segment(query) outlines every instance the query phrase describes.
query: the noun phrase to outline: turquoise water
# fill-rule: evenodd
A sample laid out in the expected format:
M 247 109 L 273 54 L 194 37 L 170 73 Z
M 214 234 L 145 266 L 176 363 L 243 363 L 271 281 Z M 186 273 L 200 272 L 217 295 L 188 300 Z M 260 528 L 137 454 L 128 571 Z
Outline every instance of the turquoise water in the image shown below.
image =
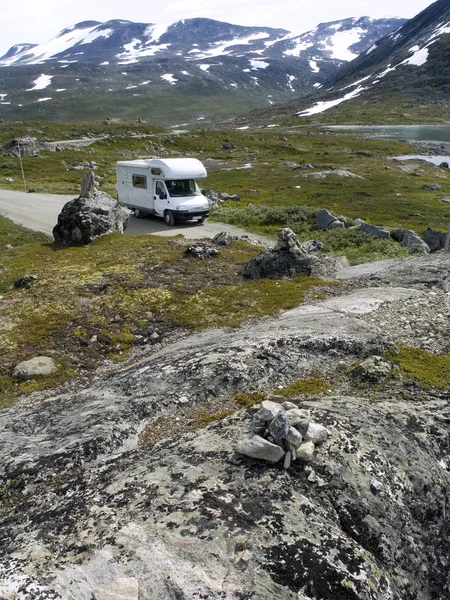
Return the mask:
M 450 142 L 450 125 L 397 125 L 388 126 L 383 125 L 377 126 L 357 126 L 353 125 L 343 126 L 335 125 L 337 126 L 327 126 L 326 129 L 335 130 L 361 132 L 369 134 L 375 137 L 400 141 L 423 142 Z

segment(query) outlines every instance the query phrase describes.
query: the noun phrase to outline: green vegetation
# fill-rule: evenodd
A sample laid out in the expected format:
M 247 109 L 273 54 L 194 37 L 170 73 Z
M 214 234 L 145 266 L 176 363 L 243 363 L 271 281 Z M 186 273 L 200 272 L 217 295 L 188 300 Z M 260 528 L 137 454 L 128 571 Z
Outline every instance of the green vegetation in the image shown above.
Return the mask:
M 296 381 L 288 387 L 277 390 L 275 394 L 286 397 L 308 394 L 315 394 L 326 393 L 330 391 L 330 386 L 319 376 L 314 376 L 304 379 L 300 379 Z
M 406 347 L 400 347 L 395 351 L 391 351 L 386 354 L 387 358 L 399 366 L 404 376 L 412 378 L 425 388 L 435 387 L 447 390 L 450 390 L 450 354 L 442 355 L 433 355 L 422 349 Z
M 9 231 L 19 244 L 1 254 L 3 268 L 0 272 L 0 293 L 4 294 L 0 306 L 0 376 L 3 382 L 1 396 L 3 405 L 10 405 L 15 395 L 60 384 L 73 374 L 80 363 L 92 368 L 105 358 L 118 361 L 127 359 L 137 339 L 147 339 L 156 331 L 158 337 L 166 335 L 176 327 L 199 328 L 211 326 L 237 327 L 247 319 L 273 314 L 292 307 L 301 302 L 308 290 L 320 290 L 324 283 L 319 279 L 304 277 L 282 281 L 245 281 L 242 277 L 243 266 L 261 250 L 245 242 L 235 242 L 229 247 L 221 249 L 218 258 L 202 261 L 183 256 L 189 241 L 177 236 L 170 238 L 154 236 L 129 237 L 116 234 L 102 239 L 86 247 L 57 248 L 49 240 L 32 242 L 33 235 L 20 238 L 21 228 L 9 222 Z M 33 356 L 49 353 L 60 361 L 61 368 L 56 377 L 39 379 L 36 383 L 17 384 L 10 376 L 14 365 Z M 28 272 L 38 278 L 28 288 L 11 289 L 13 282 Z M 6 219 L 0 218 L 3 232 L 8 229 Z
M 315 229 L 315 212 L 322 207 L 351 221 L 359 217 L 370 223 L 405 227 L 421 234 L 428 226 L 445 231 L 448 219 L 448 206 L 438 200 L 450 195 L 450 182 L 445 171 L 425 163 L 405 166 L 388 158 L 412 151 L 408 144 L 327 131 L 291 117 L 279 120 L 277 128 L 231 129 L 223 128 L 173 132 L 138 121 L 101 123 L 0 123 L 0 147 L 12 139 L 30 134 L 41 142 L 93 138 L 90 146 L 42 150 L 39 156 L 22 159 L 28 189 L 77 195 L 82 175 L 93 168 L 101 190 L 115 195 L 115 164 L 117 160 L 150 157 L 161 152 L 163 156 L 194 156 L 208 164 L 208 178 L 201 183 L 207 188 L 240 196 L 240 200 L 223 202 L 210 217 L 274 238 L 279 227 L 291 227 L 303 241 L 313 238 L 323 242 L 325 252 L 346 255 L 352 264 L 407 255 L 407 251 L 393 241 L 371 238 L 352 229 L 325 231 Z M 102 359 L 125 360 L 139 340 L 161 339 L 177 328 L 196 328 L 212 326 L 239 326 L 248 319 L 273 314 L 300 304 L 306 295 L 326 298 L 326 287 L 322 281 L 304 277 L 279 281 L 243 281 L 242 267 L 261 250 L 241 241 L 221 250 L 218 258 L 202 261 L 185 258 L 185 238 L 110 236 L 86 247 L 57 248 L 47 236 L 29 231 L 0 217 L 0 295 L 0 376 L 2 405 L 10 405 L 18 393 L 64 381 L 80 368 L 93 369 Z M 37 354 L 49 353 L 60 361 L 58 378 L 24 386 L 11 379 L 12 366 Z M 19 159 L 4 155 L 0 155 L 0 186 L 19 190 L 23 187 Z M 36 282 L 27 288 L 11 290 L 12 283 L 27 273 L 36 276 Z M 438 180 L 441 192 L 423 191 L 422 184 Z M 244 405 L 257 399 L 245 394 L 237 405 Z M 317 171 L 331 172 L 320 180 L 309 176 Z M 348 171 L 358 177 L 337 176 L 337 170 Z M 225 140 L 235 146 L 232 151 L 223 148 Z

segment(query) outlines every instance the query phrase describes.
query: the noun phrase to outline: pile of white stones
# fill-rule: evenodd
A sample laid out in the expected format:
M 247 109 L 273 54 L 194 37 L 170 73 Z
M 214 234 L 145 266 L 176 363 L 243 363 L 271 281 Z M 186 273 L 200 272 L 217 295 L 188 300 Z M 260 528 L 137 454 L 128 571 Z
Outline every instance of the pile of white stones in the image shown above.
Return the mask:
M 289 468 L 292 462 L 298 459 L 308 463 L 313 457 L 315 446 L 325 442 L 328 437 L 328 430 L 322 425 L 312 422 L 309 411 L 299 408 L 294 404 L 290 402 L 277 403 L 266 399 L 261 404 L 260 408 L 253 416 L 245 431 L 244 437 L 237 443 L 236 452 L 249 457 L 264 460 L 273 464 L 284 458 L 284 468 Z

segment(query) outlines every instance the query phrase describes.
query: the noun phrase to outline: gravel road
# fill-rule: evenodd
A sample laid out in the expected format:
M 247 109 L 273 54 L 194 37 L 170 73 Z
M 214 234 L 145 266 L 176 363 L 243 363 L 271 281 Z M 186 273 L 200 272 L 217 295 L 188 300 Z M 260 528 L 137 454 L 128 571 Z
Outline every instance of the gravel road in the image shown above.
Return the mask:
M 65 203 L 73 199 L 75 195 L 57 195 L 37 193 L 30 193 L 0 189 L 0 214 L 25 227 L 51 235 L 59 214 Z M 178 224 L 173 227 L 168 227 L 162 219 L 150 217 L 143 219 L 136 219 L 132 213 L 129 225 L 126 231 L 126 235 L 133 236 L 147 234 L 166 236 L 183 235 L 188 239 L 212 238 L 218 233 L 225 230 L 235 236 L 248 235 L 259 240 L 268 246 L 272 246 L 273 242 L 262 236 L 254 235 L 234 226 L 221 223 L 207 221 L 200 225 L 196 223 L 188 223 Z

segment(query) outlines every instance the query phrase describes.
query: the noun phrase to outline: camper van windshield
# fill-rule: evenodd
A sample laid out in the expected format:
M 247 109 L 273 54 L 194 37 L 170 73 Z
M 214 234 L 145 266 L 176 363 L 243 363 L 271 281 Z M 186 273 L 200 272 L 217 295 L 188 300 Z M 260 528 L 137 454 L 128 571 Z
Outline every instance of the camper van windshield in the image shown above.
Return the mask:
M 198 187 L 193 179 L 187 180 L 172 180 L 166 181 L 167 186 L 169 193 L 170 197 L 179 196 L 184 196 L 201 195 Z

